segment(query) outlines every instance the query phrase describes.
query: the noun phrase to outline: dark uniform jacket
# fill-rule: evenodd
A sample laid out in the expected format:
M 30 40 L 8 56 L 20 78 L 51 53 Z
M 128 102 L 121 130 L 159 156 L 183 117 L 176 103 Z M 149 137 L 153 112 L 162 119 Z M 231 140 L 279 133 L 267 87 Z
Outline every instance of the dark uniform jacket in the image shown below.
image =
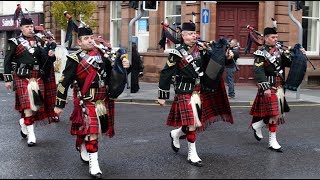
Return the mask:
M 85 55 L 83 54 L 88 55 L 86 51 L 78 50 L 78 51 L 67 56 L 67 60 L 65 68 L 62 76 L 60 80 L 57 89 L 58 93 L 57 91 L 56 107 L 63 108 L 65 107 L 67 95 L 67 91 L 70 85 L 76 80 L 81 92 L 83 88 L 86 81 L 90 74 L 88 71 L 89 65 L 87 67 L 79 66 L 80 61 L 87 61 L 81 56 Z M 109 83 L 110 79 L 110 73 L 112 68 L 111 61 L 102 55 L 98 53 L 96 57 L 101 59 L 93 62 L 94 67 L 98 72 L 90 84 L 89 88 L 98 88 L 102 86 L 106 87 Z M 90 93 L 90 89 L 84 94 L 82 94 L 83 99 L 93 100 L 91 99 L 95 98 Z M 101 93 L 107 94 L 107 91 Z
M 36 38 L 28 38 L 22 35 L 23 36 L 17 36 L 19 37 L 9 39 L 9 43 L 8 50 L 7 50 L 4 62 L 4 76 L 5 82 L 9 82 L 13 80 L 12 76 L 13 72 L 18 70 L 18 68 L 20 68 L 32 70 L 38 70 L 43 69 L 45 73 L 46 72 L 44 67 L 42 67 L 46 64 L 52 64 L 52 63 L 55 59 L 54 57 L 50 57 L 48 56 L 48 52 L 41 46 L 40 41 Z M 25 39 L 29 41 L 31 40 L 36 42 L 35 43 L 34 47 L 29 46 L 31 47 L 29 48 L 33 48 L 34 52 L 32 55 L 21 43 L 21 38 Z M 47 61 L 45 60 L 52 61 L 51 63 L 44 63 Z
M 183 43 L 183 44 L 175 49 L 172 49 L 170 53 L 167 61 L 164 68 L 160 73 L 159 88 L 159 99 L 169 99 L 169 93 L 170 87 L 172 83 L 172 77 L 175 77 L 175 92 L 178 94 L 189 94 L 193 92 L 196 81 L 196 79 L 199 79 L 199 73 L 203 73 L 205 67 L 210 59 L 210 50 L 204 51 L 201 47 L 196 45 L 194 49 L 189 52 L 193 57 L 193 62 L 187 62 L 183 56 L 178 50 L 183 49 L 188 52 L 190 48 L 189 46 Z
M 234 54 L 234 58 L 233 56 L 234 62 L 232 59 L 228 60 L 227 59 L 225 64 L 227 69 L 228 68 L 233 68 L 235 67 L 235 63 L 239 57 L 240 55 L 239 56 L 240 52 L 240 48 L 237 46 L 233 47 L 230 48 L 230 49 Z
M 272 88 L 270 87 L 275 86 L 276 81 L 276 77 L 280 77 L 282 81 L 282 85 L 284 82 L 284 76 L 285 78 L 284 69 L 286 67 L 290 67 L 291 65 L 291 60 L 288 55 L 281 49 L 274 47 L 273 48 L 269 46 L 265 45 L 254 53 L 255 57 L 254 62 L 254 76 L 259 86 L 262 90 L 266 90 Z M 276 60 L 276 62 L 275 63 L 271 63 L 268 59 L 263 51 L 265 50 L 270 53 L 271 56 L 275 56 Z M 276 67 L 276 66 L 279 66 L 278 71 Z

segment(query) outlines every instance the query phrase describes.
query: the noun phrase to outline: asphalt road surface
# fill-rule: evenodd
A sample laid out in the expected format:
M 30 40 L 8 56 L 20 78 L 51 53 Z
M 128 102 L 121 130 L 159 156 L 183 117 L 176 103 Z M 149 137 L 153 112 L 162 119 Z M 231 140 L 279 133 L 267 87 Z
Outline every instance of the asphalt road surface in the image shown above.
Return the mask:
M 285 153 L 274 152 L 268 149 L 268 130 L 264 127 L 263 132 L 264 137 L 260 142 L 256 141 L 249 126 L 251 119 L 249 115 L 249 105 L 231 106 L 234 118 L 234 124 L 219 122 L 212 124 L 204 133 L 198 134 L 196 144 L 199 157 L 202 159 L 204 166 L 199 168 L 188 164 L 187 159 L 188 148 L 186 140 L 181 140 L 181 147 L 179 153 L 175 153 L 171 150 L 169 132 L 174 128 L 164 125 L 171 106 L 162 107 L 152 103 L 136 103 L 116 102 L 116 109 L 115 136 L 111 138 L 105 137 L 99 142 L 99 163 L 105 179 L 209 179 L 272 179 L 276 178 L 285 179 L 320 178 L 320 144 L 319 132 L 320 126 L 319 119 L 320 104 L 296 103 L 291 106 L 291 112 L 285 115 L 286 123 L 278 127 L 277 138 Z M 88 166 L 81 161 L 75 147 L 75 137 L 70 135 L 70 126 L 69 117 L 72 106 L 72 100 L 67 106 L 61 118 L 61 122 L 44 125 L 38 125 L 35 129 L 37 140 L 37 145 L 33 147 L 28 147 L 25 139 L 20 136 L 20 127 L 18 123 L 19 114 L 13 110 L 14 95 L 6 93 L 1 87 L 0 96 L 0 135 L 1 139 L 0 152 L 1 161 L 0 166 L 0 179 L 89 179 Z

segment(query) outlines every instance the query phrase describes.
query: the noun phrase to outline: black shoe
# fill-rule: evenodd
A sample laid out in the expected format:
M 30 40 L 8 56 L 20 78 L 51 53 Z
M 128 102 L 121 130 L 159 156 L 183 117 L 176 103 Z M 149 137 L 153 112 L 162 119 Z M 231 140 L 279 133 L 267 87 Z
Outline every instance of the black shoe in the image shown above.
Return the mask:
M 23 138 L 27 138 L 27 134 L 24 134 L 21 129 L 20 133 Z
M 274 148 L 270 146 L 269 149 L 276 152 L 283 153 L 283 152 L 282 148 L 276 149 L 274 149 Z
M 173 151 L 177 153 L 179 150 L 179 148 L 175 147 L 173 143 L 173 137 L 171 136 L 171 132 L 169 133 L 171 140 L 171 146 L 173 150 Z
M 91 176 L 95 179 L 102 179 L 102 174 L 100 173 L 98 173 L 94 175 L 92 173 Z
M 203 165 L 201 161 L 195 162 L 190 161 L 192 160 L 188 160 L 189 163 L 194 166 L 200 167 L 204 166 Z
M 256 135 L 256 131 L 252 126 L 252 128 L 254 132 L 254 137 L 257 138 L 255 139 L 259 141 L 263 138 L 261 138 Z
M 36 145 L 37 144 L 33 142 L 29 142 L 31 143 L 28 143 L 28 147 L 31 147 Z

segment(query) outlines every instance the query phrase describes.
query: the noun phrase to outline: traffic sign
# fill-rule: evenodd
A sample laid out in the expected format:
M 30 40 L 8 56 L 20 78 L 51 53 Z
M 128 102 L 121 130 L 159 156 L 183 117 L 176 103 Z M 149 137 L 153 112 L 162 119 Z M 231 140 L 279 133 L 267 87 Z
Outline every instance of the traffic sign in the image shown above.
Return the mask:
M 209 14 L 209 9 L 202 9 L 202 23 L 205 24 L 209 23 L 209 18 L 210 12 Z

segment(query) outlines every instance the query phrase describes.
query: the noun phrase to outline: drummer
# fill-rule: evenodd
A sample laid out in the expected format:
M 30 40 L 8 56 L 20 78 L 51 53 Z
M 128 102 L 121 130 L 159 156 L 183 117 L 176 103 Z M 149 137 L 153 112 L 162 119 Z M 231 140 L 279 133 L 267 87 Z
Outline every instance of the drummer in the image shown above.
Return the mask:
M 266 27 L 264 30 L 264 45 L 258 50 L 254 52 L 254 76 L 257 83 L 258 91 L 251 109 L 250 114 L 253 116 L 251 124 L 254 134 L 255 139 L 259 141 L 263 138 L 262 128 L 266 126 L 269 130 L 269 139 L 268 148 L 277 152 L 283 152 L 282 148 L 276 140 L 277 125 L 284 124 L 284 113 L 291 111 L 286 100 L 283 86 L 285 82 L 284 67 L 290 67 L 291 61 L 289 54 L 286 54 L 284 50 L 277 46 L 278 40 L 278 35 L 276 29 L 272 27 Z M 301 49 L 304 54 L 305 54 L 305 50 Z

